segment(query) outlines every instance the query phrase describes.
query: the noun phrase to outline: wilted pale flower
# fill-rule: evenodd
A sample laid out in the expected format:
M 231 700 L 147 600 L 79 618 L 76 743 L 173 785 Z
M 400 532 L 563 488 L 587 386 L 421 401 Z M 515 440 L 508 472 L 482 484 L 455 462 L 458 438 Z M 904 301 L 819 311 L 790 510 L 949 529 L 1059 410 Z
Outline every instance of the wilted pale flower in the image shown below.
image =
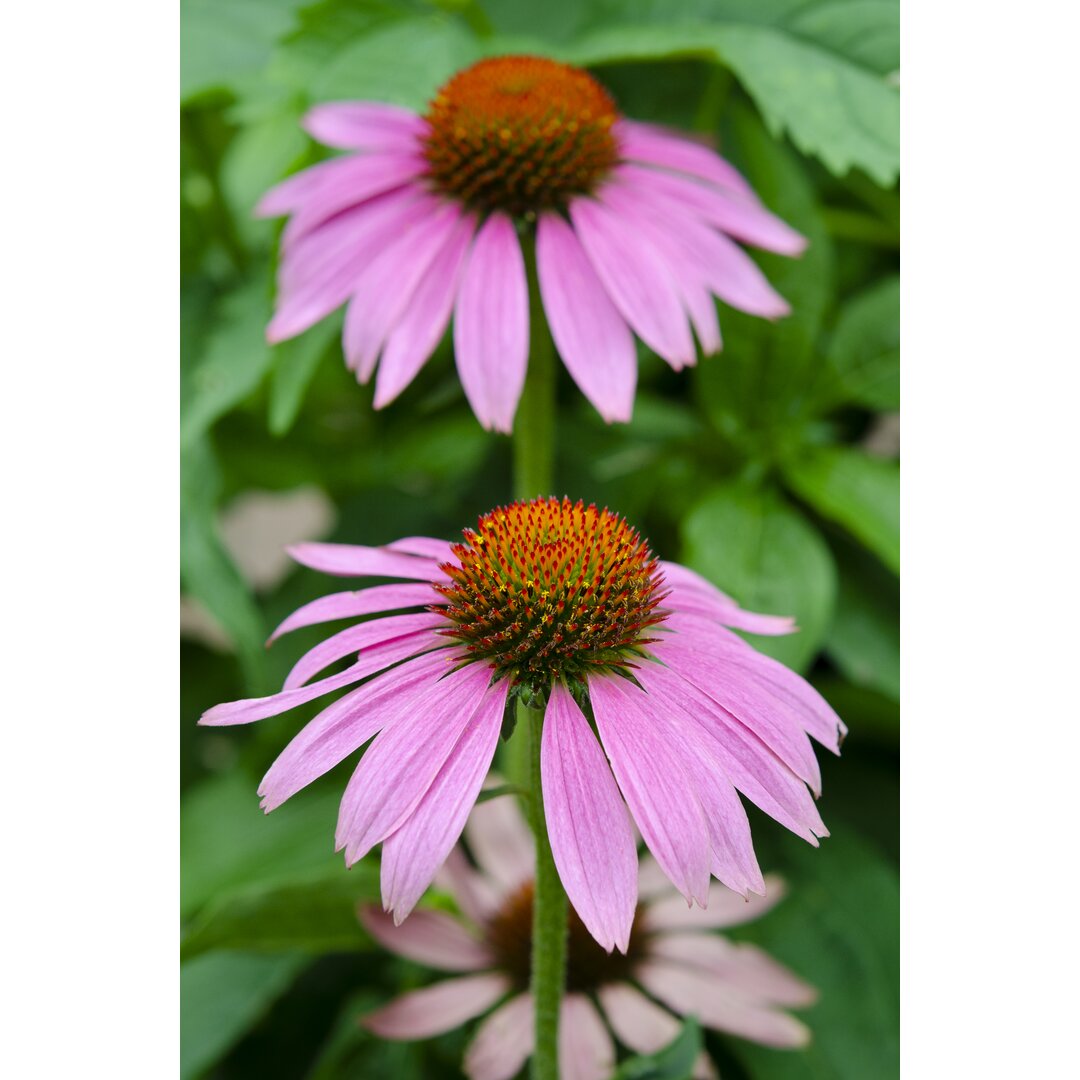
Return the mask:
M 704 355 L 722 348 L 714 297 L 751 314 L 774 319 L 790 310 L 735 240 L 792 256 L 803 251 L 804 239 L 765 209 L 738 171 L 709 149 L 663 129 L 623 119 L 609 96 L 586 71 L 547 59 L 517 55 L 484 60 L 454 76 L 439 90 L 424 116 L 384 103 L 346 102 L 318 105 L 303 122 L 314 139 L 351 153 L 307 169 L 272 189 L 258 206 L 263 216 L 292 215 L 282 238 L 277 309 L 267 333 L 273 343 L 293 337 L 348 301 L 343 340 L 346 361 L 363 383 L 376 372 L 375 406 L 384 407 L 409 384 L 439 343 L 453 315 L 456 364 L 468 400 L 483 426 L 509 432 L 524 383 L 529 347 L 529 303 L 526 268 L 517 230 L 535 231 L 537 271 L 543 304 L 559 354 L 582 391 L 607 421 L 630 419 L 637 378 L 633 332 L 676 369 L 695 363 L 694 333 Z
M 458 838 L 492 760 L 505 714 L 519 696 L 546 705 L 541 752 L 544 803 L 554 860 L 570 900 L 588 930 L 607 949 L 628 947 L 636 902 L 636 847 L 627 807 L 659 865 L 688 900 L 708 902 L 710 872 L 739 894 L 765 891 L 738 791 L 811 844 L 827 833 L 806 785 L 818 792 L 821 776 L 807 734 L 836 752 L 844 728 L 835 713 L 802 678 L 754 649 L 727 627 L 763 634 L 788 633 L 791 620 L 747 612 L 684 566 L 657 561 L 637 533 L 612 512 L 556 499 L 537 499 L 492 511 L 458 545 L 430 538 L 405 538 L 382 548 L 306 543 L 290 550 L 296 561 L 327 573 L 407 580 L 317 599 L 288 617 L 275 634 L 335 619 L 380 616 L 346 627 L 298 660 L 278 695 L 216 706 L 202 717 L 204 725 L 242 724 L 271 716 L 376 675 L 326 708 L 297 735 L 269 770 L 259 789 L 268 812 L 374 738 L 346 787 L 335 839 L 350 866 L 381 842 L 383 903 L 399 923 L 411 911 Z M 330 665 L 360 653 L 346 670 L 311 681 Z
M 566 990 L 560 1022 L 560 1075 L 585 1080 L 607 1080 L 614 1068 L 614 1045 L 594 1001 L 620 1043 L 635 1053 L 650 1054 L 674 1040 L 680 1026 L 676 1016 L 695 1015 L 703 1025 L 773 1047 L 802 1047 L 810 1039 L 806 1026 L 782 1010 L 814 1003 L 816 991 L 754 945 L 733 943 L 712 931 L 758 919 L 783 896 L 783 883 L 770 875 L 768 899 L 747 901 L 719 885 L 711 886 L 708 909 L 688 908 L 647 855 L 638 875 L 642 903 L 635 916 L 626 954 L 604 952 L 592 939 L 572 909 L 569 914 Z M 501 1005 L 481 1023 L 465 1055 L 464 1070 L 470 1080 L 510 1080 L 533 1051 L 533 1008 L 529 987 L 534 865 L 531 836 L 512 798 L 498 798 L 476 807 L 465 831 L 480 872 L 455 848 L 440 875 L 440 882 L 454 895 L 465 918 L 459 919 L 443 911 L 421 910 L 399 927 L 376 907 L 362 908 L 361 920 L 380 944 L 404 957 L 459 976 L 404 995 L 362 1020 L 366 1027 L 383 1038 L 413 1040 L 437 1035 Z M 702 1053 L 693 1076 L 716 1076 L 710 1060 Z

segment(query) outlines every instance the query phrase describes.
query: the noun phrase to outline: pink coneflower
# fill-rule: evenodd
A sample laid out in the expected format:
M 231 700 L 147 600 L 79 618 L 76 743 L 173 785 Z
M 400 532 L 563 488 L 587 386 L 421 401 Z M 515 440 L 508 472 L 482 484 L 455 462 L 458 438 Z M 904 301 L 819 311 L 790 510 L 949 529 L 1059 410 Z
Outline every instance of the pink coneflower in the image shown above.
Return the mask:
M 242 724 L 275 715 L 344 687 L 354 687 L 303 728 L 272 766 L 258 789 L 269 812 L 373 739 L 348 784 L 341 805 L 335 842 L 350 866 L 381 842 L 383 903 L 399 923 L 411 911 L 456 842 L 491 764 L 505 714 L 518 698 L 545 705 L 541 751 L 543 797 L 553 857 L 568 897 L 585 925 L 603 948 L 627 951 L 636 904 L 637 856 L 630 815 L 660 866 L 689 902 L 708 903 L 710 873 L 739 894 L 765 891 L 738 791 L 811 844 L 827 834 L 807 785 L 817 794 L 821 778 L 808 735 L 836 752 L 844 727 L 825 701 L 799 676 L 753 649 L 729 627 L 766 635 L 790 632 L 791 620 L 748 612 L 682 565 L 659 562 L 636 532 L 614 513 L 567 500 L 539 499 L 491 511 L 457 544 L 429 538 L 403 539 L 381 548 L 312 543 L 290 549 L 298 563 L 335 575 L 405 579 L 401 582 L 327 596 L 298 609 L 274 634 L 332 620 L 378 615 L 337 632 L 299 659 L 277 695 L 216 706 L 202 717 L 204 725 Z M 333 675 L 325 670 L 347 657 L 354 661 Z
M 613 1074 L 615 1051 L 601 1012 L 620 1043 L 634 1053 L 652 1053 L 675 1039 L 681 1023 L 675 1017 L 693 1014 L 706 1026 L 773 1047 L 796 1048 L 809 1042 L 808 1028 L 782 1009 L 813 1004 L 816 991 L 755 946 L 731 942 L 713 931 L 757 919 L 783 896 L 783 883 L 770 875 L 768 899 L 748 902 L 721 886 L 712 885 L 709 909 L 687 908 L 647 855 L 638 876 L 642 903 L 636 912 L 626 953 L 602 951 L 573 911 L 569 913 L 566 994 L 561 1004 L 560 1076 L 604 1080 Z M 460 976 L 402 996 L 363 1020 L 364 1025 L 383 1038 L 413 1040 L 435 1036 L 502 1004 L 482 1022 L 465 1055 L 464 1070 L 470 1080 L 507 1080 L 516 1075 L 533 1050 L 532 1005 L 529 986 L 533 891 L 532 838 L 512 799 L 498 798 L 475 808 L 465 833 L 480 868 L 476 871 L 459 847 L 451 853 L 439 880 L 454 896 L 464 917 L 423 909 L 399 927 L 375 906 L 361 909 L 362 922 L 381 945 L 405 957 Z M 702 1053 L 693 1076 L 716 1076 L 710 1060 Z
M 790 310 L 735 240 L 791 256 L 803 251 L 805 240 L 764 208 L 740 173 L 710 149 L 664 129 L 620 118 L 612 99 L 586 71 L 550 60 L 527 56 L 486 59 L 457 74 L 439 90 L 424 116 L 384 103 L 344 102 L 315 106 L 303 123 L 314 139 L 350 153 L 304 170 L 268 192 L 257 209 L 265 216 L 292 215 L 282 238 L 277 309 L 267 333 L 271 343 L 294 337 L 348 301 L 342 344 L 348 365 L 365 384 L 376 371 L 375 406 L 386 406 L 409 384 L 437 346 L 453 316 L 456 363 L 467 398 L 483 426 L 509 433 L 523 387 L 529 351 L 529 301 L 526 266 L 518 236 L 535 237 L 538 285 L 555 344 L 574 381 L 607 421 L 630 420 L 636 380 L 635 334 L 677 370 L 696 361 L 694 334 L 704 355 L 719 351 L 721 338 L 713 296 L 754 315 L 775 319 Z

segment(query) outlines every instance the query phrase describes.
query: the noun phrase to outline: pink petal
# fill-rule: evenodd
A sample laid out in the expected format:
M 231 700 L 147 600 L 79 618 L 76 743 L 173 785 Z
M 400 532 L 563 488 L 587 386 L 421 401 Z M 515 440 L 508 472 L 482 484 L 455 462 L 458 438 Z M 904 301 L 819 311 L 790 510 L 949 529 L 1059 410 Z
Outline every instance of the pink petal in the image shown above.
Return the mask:
M 642 927 L 650 931 L 698 931 L 731 927 L 756 920 L 776 905 L 786 895 L 786 885 L 777 875 L 769 874 L 764 878 L 765 894 L 744 897 L 715 882 L 710 884 L 709 901 L 707 908 L 690 908 L 676 895 L 666 896 L 646 906 L 642 912 Z
M 416 911 L 404 925 L 396 926 L 390 917 L 375 906 L 363 906 L 359 913 L 362 924 L 379 944 L 391 952 L 432 968 L 454 972 L 479 971 L 493 966 L 493 957 L 488 948 L 481 942 L 454 917 L 442 911 Z
M 542 786 L 547 827 L 554 860 L 570 902 L 590 933 L 605 950 L 627 951 L 637 900 L 637 863 L 636 846 L 627 811 L 604 755 L 583 713 L 562 683 L 555 684 L 544 716 L 541 754 Z
M 793 617 L 769 615 L 743 610 L 731 599 L 714 589 L 710 592 L 673 580 L 665 573 L 665 585 L 669 587 L 663 606 L 669 610 L 683 612 L 719 622 L 726 626 L 761 635 L 776 636 L 792 633 L 797 629 Z M 666 568 L 674 564 L 660 564 Z
M 377 670 L 418 652 L 448 644 L 446 637 L 433 632 L 450 624 L 444 615 L 428 612 L 386 616 L 350 626 L 326 639 L 304 654 L 291 669 L 284 683 L 284 690 L 291 690 L 303 685 L 314 676 L 336 661 L 363 650 L 358 662 L 375 661 Z
M 719 767 L 737 789 L 776 820 L 817 847 L 817 837 L 828 835 L 809 792 L 801 779 L 756 736 L 681 677 L 662 665 L 649 665 L 641 680 L 652 687 L 669 712 L 677 712 L 685 722 L 707 736 L 707 751 L 713 754 Z M 664 640 L 651 647 L 654 655 L 662 661 L 666 657 Z
M 497 1009 L 479 1025 L 475 1036 L 466 1051 L 462 1068 L 469 1080 L 511 1080 L 521 1069 L 532 1052 L 534 1044 L 533 1002 L 530 993 L 521 993 L 511 999 Z
M 407 993 L 361 1020 L 362 1025 L 381 1038 L 400 1040 L 414 1040 L 426 1038 L 451 1030 L 486 1011 L 511 989 L 511 979 L 501 974 L 488 973 L 444 980 L 424 989 Z
M 509 434 L 524 384 L 528 357 L 529 327 L 528 289 L 524 262 L 514 226 L 504 213 L 493 213 L 476 235 L 457 297 L 454 324 L 454 345 L 460 379 L 473 411 L 485 428 Z
M 395 552 L 388 549 L 331 543 L 303 543 L 287 547 L 288 554 L 300 564 L 322 572 L 340 576 L 370 576 L 393 577 L 434 582 L 447 581 L 434 560 Z
M 198 723 L 205 726 L 224 726 L 250 723 L 283 713 L 335 690 L 356 682 L 372 673 L 369 662 L 365 661 L 353 665 L 343 672 L 295 690 L 286 691 L 260 698 L 246 699 L 220 704 L 204 713 Z
M 415 711 L 382 730 L 365 753 L 348 784 L 341 804 L 336 839 L 338 849 L 345 849 L 346 865 L 352 865 L 376 844 L 397 830 L 416 808 L 451 753 L 469 721 L 484 699 L 491 672 L 485 664 L 471 664 L 451 673 L 432 686 L 425 709 Z
M 693 615 L 674 612 L 663 625 L 673 630 L 699 636 L 732 663 L 741 666 L 744 672 L 793 709 L 809 735 L 835 753 L 839 753 L 839 741 L 847 732 L 847 728 L 821 695 L 803 678 L 773 659 L 758 652 L 735 634 Z
M 392 149 L 419 149 L 420 141 L 429 129 L 425 119 L 410 110 L 392 104 L 347 101 L 321 104 L 311 108 L 302 120 L 302 126 L 315 139 L 328 146 L 341 149 L 387 150 Z
M 487 688 L 475 712 L 442 768 L 415 809 L 399 828 L 387 837 L 383 845 L 381 873 L 383 906 L 393 913 L 395 923 L 401 924 L 419 900 L 460 836 L 466 820 L 475 803 L 494 755 L 500 733 L 508 687 L 506 681 Z
M 330 621 L 440 603 L 444 599 L 426 583 L 414 584 L 391 584 L 327 595 L 302 606 L 285 619 L 272 634 L 268 643 L 296 629 Z
M 744 199 L 757 202 L 757 196 L 747 181 L 731 164 L 708 148 L 661 127 L 621 119 L 615 129 L 622 156 L 629 160 L 645 162 L 693 175 L 712 182 L 735 193 Z
M 641 690 L 618 676 L 602 676 L 589 679 L 589 692 L 599 733 L 619 786 L 650 851 L 683 895 L 705 904 L 708 890 L 710 843 L 707 824 L 678 756 L 658 731 L 654 715 L 667 704 L 649 699 Z
M 601 1006 L 618 1040 L 637 1054 L 650 1054 L 670 1044 L 679 1034 L 682 1025 L 672 1014 L 650 1000 L 628 983 L 614 983 L 602 987 L 597 991 Z
M 403 226 L 400 234 L 372 259 L 357 280 L 354 296 L 347 310 L 343 338 L 346 363 L 365 384 L 372 375 L 380 350 L 434 261 L 453 238 L 464 215 L 454 204 L 425 207 Z
M 275 313 L 266 331 L 267 341 L 276 343 L 296 335 L 338 307 L 355 289 L 357 280 L 371 258 L 372 251 L 378 251 L 416 211 L 421 198 L 413 189 L 403 188 L 374 199 L 344 213 L 306 235 L 291 248 L 284 247 L 278 275 L 278 293 Z
M 383 194 L 406 186 L 417 192 L 423 190 L 417 182 L 425 167 L 424 159 L 414 152 L 365 156 L 354 156 L 338 159 L 340 166 L 334 173 L 325 175 L 321 184 L 311 191 L 303 203 L 296 207 L 282 237 L 282 248 L 290 252 L 300 239 L 337 215 Z
M 809 1043 L 810 1033 L 804 1024 L 787 1014 L 745 999 L 708 974 L 660 960 L 650 960 L 640 965 L 637 972 L 639 980 L 645 989 L 676 1011 L 685 1015 L 695 1014 L 705 1026 L 744 1037 L 764 1045 L 782 1048 L 799 1048 Z
M 386 545 L 387 550 L 409 553 L 434 560 L 438 563 L 450 561 L 453 557 L 452 543 L 441 539 L 421 536 L 403 538 L 392 542 Z
M 804 237 L 758 203 L 717 189 L 693 179 L 676 176 L 657 170 L 630 165 L 620 167 L 616 172 L 620 178 L 646 192 L 658 195 L 684 209 L 693 211 L 715 228 L 737 239 L 763 249 L 790 256 L 800 256 L 808 245 Z
M 750 944 L 736 944 L 714 934 L 682 933 L 654 936 L 650 942 L 650 954 L 678 965 L 700 970 L 725 983 L 739 996 L 768 1005 L 799 1007 L 812 1005 L 818 998 L 816 989 L 795 975 L 762 950 Z
M 280 216 L 297 210 L 328 187 L 337 183 L 340 178 L 356 176 L 357 167 L 354 163 L 360 159 L 349 157 L 339 157 L 322 162 L 291 175 L 267 191 L 257 205 L 255 212 L 257 216 L 264 217 Z M 359 172 L 366 176 L 372 171 L 368 166 Z
M 686 317 L 674 282 L 660 265 L 663 261 L 649 242 L 637 236 L 629 236 L 619 218 L 591 198 L 577 198 L 570 203 L 570 215 L 577 235 L 594 269 L 613 303 L 635 332 L 650 348 L 676 368 L 693 365 L 695 352 Z
M 388 337 L 379 366 L 374 395 L 374 408 L 381 409 L 395 399 L 409 384 L 433 353 L 448 326 L 470 243 L 477 225 L 473 215 L 461 217 L 456 230 L 436 257 L 417 289 L 407 310 Z
M 482 924 L 498 907 L 500 896 L 493 883 L 475 870 L 466 858 L 462 847 L 453 847 L 434 879 L 437 886 L 450 892 L 462 913 L 476 924 Z
M 561 1004 L 558 1037 L 559 1072 L 561 1080 L 609 1080 L 615 1066 L 615 1050 L 610 1036 L 596 1008 L 588 998 L 581 994 L 570 993 L 565 996 Z
M 535 876 L 535 848 L 532 834 L 519 808 L 515 796 L 504 795 L 486 801 L 477 805 L 464 829 L 470 850 L 481 869 L 508 894 Z
M 637 371 L 636 351 L 630 330 L 613 305 L 571 228 L 559 214 L 545 213 L 540 218 L 537 234 L 536 253 L 539 284 L 545 310 L 556 347 L 574 381 L 605 420 L 628 422 L 632 413 Z
M 423 707 L 440 678 L 450 669 L 451 657 L 445 649 L 417 657 L 351 691 L 318 714 L 288 744 L 265 775 L 259 787 L 263 810 L 269 812 L 352 754 L 381 730 L 401 716 L 410 714 Z
M 810 785 L 812 791 L 819 796 L 821 789 L 821 774 L 812 747 L 801 725 L 788 708 L 750 679 L 743 677 L 739 667 L 727 662 L 698 637 L 677 631 L 663 636 L 662 659 L 668 667 L 760 738 L 796 775 Z

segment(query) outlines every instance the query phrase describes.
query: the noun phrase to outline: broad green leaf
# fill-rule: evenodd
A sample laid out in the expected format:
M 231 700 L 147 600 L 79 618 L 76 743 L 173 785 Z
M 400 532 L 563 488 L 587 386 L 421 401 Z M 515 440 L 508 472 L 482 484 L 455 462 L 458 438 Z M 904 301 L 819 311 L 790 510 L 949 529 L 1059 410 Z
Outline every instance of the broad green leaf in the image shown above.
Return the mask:
M 306 393 L 321 361 L 334 346 L 341 328 L 340 315 L 322 320 L 300 336 L 273 347 L 274 358 L 270 385 L 269 428 L 276 437 L 286 434 L 294 424 Z
M 900 557 L 899 522 L 899 467 L 894 461 L 871 457 L 855 449 L 836 447 L 809 451 L 787 462 L 784 470 L 786 479 L 796 493 L 823 516 L 838 523 L 879 557 L 886 566 L 898 573 Z
M 854 684 L 880 692 L 893 700 L 899 700 L 900 689 L 899 636 L 899 599 L 896 580 L 875 566 L 863 566 L 852 554 L 842 560 L 836 611 L 825 642 L 826 651 L 843 674 Z
M 270 952 L 297 951 L 316 953 L 370 948 L 371 940 L 358 921 L 356 910 L 358 901 L 377 901 L 379 896 L 378 878 L 373 869 L 360 865 L 348 873 L 341 867 L 339 875 L 332 877 L 318 875 L 311 881 L 286 885 L 259 884 L 219 894 L 201 910 L 185 934 L 181 949 L 182 959 L 188 959 L 210 950 L 223 948 Z
M 899 354 L 899 312 L 900 300 L 899 277 L 891 277 L 866 290 L 847 303 L 837 324 L 827 351 L 827 380 L 823 395 L 827 404 L 849 400 L 877 410 L 895 410 L 900 408 Z
M 685 1022 L 678 1036 L 667 1046 L 653 1054 L 632 1057 L 621 1063 L 615 1074 L 614 1080 L 687 1080 L 692 1075 L 694 1064 L 701 1052 L 703 1043 L 701 1029 L 695 1018 L 689 1017 Z
M 379 28 L 343 47 L 315 78 L 310 90 L 314 100 L 365 99 L 384 101 L 422 110 L 438 87 L 456 71 L 474 62 L 482 54 L 477 39 L 458 21 L 447 17 L 433 16 L 400 20 Z
M 301 0 L 181 0 L 181 102 L 187 102 L 208 91 L 221 90 L 237 91 L 257 77 L 269 60 L 274 42 L 291 28 L 294 10 Z
M 191 1080 L 202 1075 L 224 1055 L 250 1028 L 262 1018 L 275 1000 L 283 993 L 310 958 L 303 955 L 252 955 L 241 953 L 226 952 L 205 955 L 183 965 L 180 974 L 181 996 L 181 1080 Z
M 731 484 L 720 485 L 708 493 L 689 515 L 682 525 L 683 561 L 752 611 L 795 616 L 799 629 L 795 634 L 773 638 L 754 637 L 754 646 L 794 668 L 805 668 L 816 654 L 831 619 L 836 594 L 836 571 L 829 549 L 815 528 L 775 492 Z
M 341 792 L 333 786 L 315 786 L 300 793 L 269 815 L 259 809 L 256 780 L 236 770 L 204 782 L 185 794 L 181 810 L 181 913 L 188 918 L 214 897 L 255 885 L 266 887 L 313 880 L 317 876 L 329 879 L 348 876 L 340 856 L 334 854 L 333 836 Z
M 837 176 L 859 168 L 883 185 L 892 185 L 899 172 L 899 99 L 897 87 L 867 63 L 867 55 L 856 48 L 847 52 L 841 17 L 823 15 L 816 38 L 807 28 L 814 22 L 809 18 L 802 30 L 727 19 L 722 15 L 712 21 L 672 21 L 670 8 L 665 20 L 654 24 L 610 25 L 584 34 L 572 42 L 551 47 L 561 60 L 592 66 L 638 60 L 697 58 L 720 62 L 732 70 L 756 103 L 774 136 L 786 133 L 801 151 L 817 157 Z M 507 42 L 495 40 L 485 44 L 489 52 L 505 51 Z M 521 49 L 525 42 L 518 40 L 513 43 Z
M 765 917 L 740 929 L 738 936 L 752 939 L 820 990 L 818 1004 L 797 1014 L 812 1030 L 812 1045 L 800 1052 L 769 1050 L 744 1040 L 728 1039 L 728 1044 L 756 1080 L 884 1080 L 897 1075 L 899 1048 L 899 904 L 897 873 L 878 851 L 844 825 L 828 820 L 834 834 L 816 850 L 789 836 L 778 837 L 783 866 L 771 859 L 769 867 L 782 869 L 790 884 L 789 896 Z M 822 804 L 827 818 L 827 793 Z
M 264 329 L 269 316 L 268 285 L 264 270 L 256 268 L 246 283 L 224 299 L 216 313 L 215 320 L 193 369 L 185 373 L 182 388 L 181 445 L 189 446 L 207 431 L 214 422 L 253 392 L 262 380 L 271 363 L 272 353 L 264 338 Z
M 188 444 L 181 456 L 181 579 L 184 590 L 202 603 L 229 636 L 237 651 L 249 691 L 254 694 L 268 692 L 264 643 L 268 632 L 250 589 L 222 544 L 218 531 L 216 512 L 221 483 L 217 464 L 206 437 Z

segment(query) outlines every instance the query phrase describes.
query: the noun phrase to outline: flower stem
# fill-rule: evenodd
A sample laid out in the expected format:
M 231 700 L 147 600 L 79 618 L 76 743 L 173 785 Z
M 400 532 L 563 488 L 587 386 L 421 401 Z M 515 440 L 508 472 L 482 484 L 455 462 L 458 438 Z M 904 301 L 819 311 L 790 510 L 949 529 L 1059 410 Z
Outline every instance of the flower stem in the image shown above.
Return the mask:
M 532 1080 L 558 1080 L 558 1028 L 560 1007 L 565 981 L 567 925 L 567 899 L 555 866 L 547 833 L 542 794 L 540 757 L 543 711 L 523 705 L 519 706 L 519 722 L 527 722 L 530 747 L 530 808 L 536 848 L 536 871 L 534 896 L 531 971 L 531 990 L 534 1005 L 535 1039 L 531 1070 Z
M 513 438 L 513 495 L 518 500 L 553 495 L 554 471 L 556 374 L 553 343 L 544 313 L 536 275 L 535 242 L 528 236 L 522 239 L 529 283 L 530 313 L 530 341 L 527 372 L 522 398 L 515 419 Z

